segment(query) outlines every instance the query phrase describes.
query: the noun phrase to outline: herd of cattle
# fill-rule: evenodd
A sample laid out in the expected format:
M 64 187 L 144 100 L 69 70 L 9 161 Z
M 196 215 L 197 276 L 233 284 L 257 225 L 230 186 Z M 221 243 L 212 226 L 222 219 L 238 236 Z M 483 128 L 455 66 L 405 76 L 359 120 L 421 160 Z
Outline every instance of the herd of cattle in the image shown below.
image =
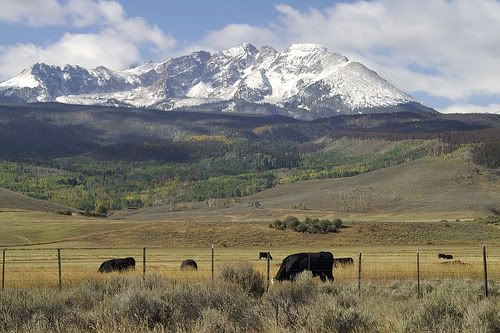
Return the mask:
M 319 277 L 323 281 L 329 280 L 334 281 L 333 271 L 333 267 L 354 265 L 354 259 L 349 257 L 343 258 L 335 258 L 331 252 L 312 252 L 310 253 L 299 253 L 290 255 L 284 258 L 278 271 L 273 281 L 293 280 L 300 273 L 304 271 L 310 271 L 314 277 Z M 130 256 L 126 258 L 113 259 L 102 262 L 98 272 L 105 273 L 117 271 L 123 271 L 135 268 L 136 260 Z M 181 262 L 181 270 L 197 270 L 198 266 L 195 260 L 191 259 L 187 259 Z M 272 255 L 268 252 L 259 252 L 259 259 L 263 259 L 272 260 Z M 448 260 L 454 259 L 452 255 L 439 253 L 437 258 Z

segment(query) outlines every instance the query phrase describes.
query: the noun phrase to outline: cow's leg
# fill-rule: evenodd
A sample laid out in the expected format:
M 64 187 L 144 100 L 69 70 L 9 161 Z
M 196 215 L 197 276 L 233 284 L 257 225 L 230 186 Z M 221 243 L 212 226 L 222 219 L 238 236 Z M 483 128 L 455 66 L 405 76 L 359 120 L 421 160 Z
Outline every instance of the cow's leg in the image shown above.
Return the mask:
M 334 277 L 332 273 L 331 272 L 327 272 L 327 277 L 330 282 L 333 282 L 334 281 Z

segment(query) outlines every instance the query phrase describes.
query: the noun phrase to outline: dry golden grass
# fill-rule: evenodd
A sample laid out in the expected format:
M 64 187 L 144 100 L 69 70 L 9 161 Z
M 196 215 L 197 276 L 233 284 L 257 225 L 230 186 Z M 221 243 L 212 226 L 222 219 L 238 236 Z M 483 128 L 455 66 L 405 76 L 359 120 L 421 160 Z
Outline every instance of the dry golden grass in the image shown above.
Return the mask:
M 116 249 L 75 249 L 62 249 L 62 282 L 64 287 L 72 287 L 90 279 L 103 280 L 118 274 L 134 276 L 143 276 L 142 248 Z M 156 274 L 183 283 L 187 283 L 211 279 L 211 248 L 186 249 L 180 248 L 149 248 L 147 252 L 146 274 Z M 58 272 L 57 253 L 55 249 L 8 249 L 6 264 L 6 284 L 7 288 L 54 287 L 58 287 Z M 417 280 L 416 250 L 408 247 L 373 247 L 363 249 L 361 278 L 363 283 L 383 284 L 393 280 Z M 483 281 L 483 267 L 480 247 L 453 247 L 448 249 L 455 257 L 456 261 L 444 261 L 437 259 L 438 248 L 427 247 L 420 250 L 420 277 L 422 281 L 449 279 L 462 279 Z M 266 272 L 266 261 L 257 259 L 259 250 L 269 250 L 256 248 L 215 248 L 214 270 L 216 276 L 225 264 L 249 263 L 265 276 Z M 337 257 L 353 257 L 354 265 L 333 268 L 337 284 L 349 284 L 358 280 L 358 255 L 355 248 L 339 248 L 338 251 L 332 250 Z M 100 263 L 107 258 L 133 256 L 136 260 L 136 270 L 123 273 L 103 274 L 97 273 Z M 490 280 L 500 280 L 500 248 L 493 247 L 488 249 L 488 272 Z M 310 250 L 307 249 L 272 248 L 270 250 L 274 259 L 270 265 L 271 277 L 275 275 L 284 257 L 289 254 Z M 198 261 L 199 271 L 180 271 L 180 262 L 188 257 Z
M 232 267 L 230 271 L 237 274 L 238 280 L 222 273 L 214 283 L 209 282 L 181 285 L 183 281 L 167 280 L 157 276 L 148 276 L 144 280 L 138 277 L 109 275 L 73 288 L 66 288 L 60 292 L 50 288 L 38 288 L 29 290 L 11 289 L 2 293 L 0 299 L 0 332 L 52 333 L 57 332 L 178 332 L 232 332 L 342 332 L 346 333 L 367 332 L 381 333 L 434 332 L 448 333 L 465 332 L 499 332 L 500 326 L 498 295 L 500 290 L 494 285 L 488 299 L 484 299 L 480 283 L 472 281 L 445 281 L 427 282 L 423 284 L 422 298 L 418 300 L 414 282 L 383 284 L 379 285 L 367 284 L 359 297 L 356 287 L 322 283 L 306 274 L 301 275 L 294 283 L 276 283 L 266 294 L 263 289 L 263 280 L 253 271 L 243 267 Z

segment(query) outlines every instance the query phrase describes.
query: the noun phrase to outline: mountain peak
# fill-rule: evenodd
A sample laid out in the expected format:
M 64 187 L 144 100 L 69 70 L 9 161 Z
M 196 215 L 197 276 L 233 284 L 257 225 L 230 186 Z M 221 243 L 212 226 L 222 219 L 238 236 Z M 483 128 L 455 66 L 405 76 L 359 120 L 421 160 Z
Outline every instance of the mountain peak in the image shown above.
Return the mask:
M 221 53 L 229 57 L 237 57 L 248 54 L 254 56 L 258 53 L 258 51 L 256 47 L 249 43 L 242 43 L 230 48 L 222 51 Z
M 43 70 L 41 71 L 57 68 L 61 69 L 59 68 L 61 67 L 54 65 L 50 65 L 45 63 L 39 62 L 38 62 L 34 64 L 28 69 L 32 71 L 38 71 Z
M 306 52 L 319 51 L 325 51 L 329 50 L 321 45 L 312 43 L 293 43 L 295 44 L 291 44 L 288 48 L 288 50 L 293 50 Z
M 267 45 L 258 49 L 250 43 L 243 43 L 213 54 L 206 51 L 200 51 L 178 57 L 174 57 L 160 63 L 148 63 L 123 71 L 114 71 L 101 66 L 88 70 L 78 66 L 67 65 L 62 68 L 39 63 L 13 78 L 0 84 L 0 99 L 20 100 L 25 102 L 54 101 L 73 104 L 90 104 L 111 105 L 125 105 L 139 107 L 149 107 L 170 110 L 178 108 L 188 109 L 198 107 L 215 112 L 268 112 L 273 114 L 277 112 L 298 118 L 316 118 L 342 114 L 382 112 L 408 110 L 416 103 L 411 97 L 395 87 L 368 68 L 318 44 L 306 43 L 293 44 L 280 52 Z

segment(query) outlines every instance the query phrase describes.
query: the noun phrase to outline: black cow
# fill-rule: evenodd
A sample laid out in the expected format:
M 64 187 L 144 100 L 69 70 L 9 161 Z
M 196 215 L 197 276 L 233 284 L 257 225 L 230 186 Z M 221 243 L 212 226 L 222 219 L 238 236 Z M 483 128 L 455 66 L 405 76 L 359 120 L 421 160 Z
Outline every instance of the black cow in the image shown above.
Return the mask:
M 452 260 L 453 259 L 453 255 L 439 253 L 438 255 L 438 259 Z
M 349 266 L 354 264 L 354 262 L 353 258 L 347 257 L 345 258 L 334 258 L 333 261 L 335 267 L 339 266 L 337 265 L 344 266 Z
M 135 269 L 135 259 L 131 257 L 126 257 L 128 258 L 111 259 L 111 260 L 104 261 L 101 265 L 98 271 L 98 272 L 102 273 L 106 273 L 116 271 L 122 271 L 130 269 Z
M 182 260 L 181 266 L 181 270 L 197 270 L 198 268 L 196 261 L 195 261 L 191 259 L 187 259 L 183 261 Z
M 277 281 L 290 280 L 294 280 L 298 274 L 304 271 L 311 271 L 313 276 L 314 277 L 319 276 L 323 282 L 327 280 L 334 281 L 333 272 L 333 255 L 329 252 L 318 252 L 316 253 L 301 253 L 289 255 L 283 260 L 280 268 L 273 280 Z
M 267 259 L 268 254 L 269 255 L 269 259 L 271 260 L 273 259 L 270 253 L 268 252 L 259 252 L 259 259 Z

